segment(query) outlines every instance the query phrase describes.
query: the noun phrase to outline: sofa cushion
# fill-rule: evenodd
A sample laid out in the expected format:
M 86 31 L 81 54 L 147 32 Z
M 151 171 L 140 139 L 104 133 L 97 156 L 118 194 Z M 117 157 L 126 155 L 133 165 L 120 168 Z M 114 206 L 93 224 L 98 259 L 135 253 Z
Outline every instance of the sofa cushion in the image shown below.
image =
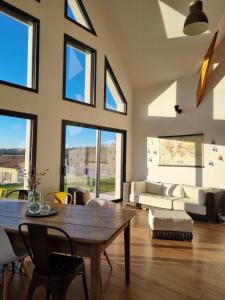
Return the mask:
M 85 205 L 91 207 L 97 207 L 95 208 L 104 207 L 108 207 L 108 201 L 103 199 L 97 198 L 93 198 L 95 199 L 91 199 L 87 201 Z
M 163 188 L 163 184 L 161 183 L 146 181 L 146 192 L 151 194 L 162 195 Z
M 171 209 L 173 208 L 173 202 L 176 198 L 168 196 L 157 195 L 145 193 L 140 195 L 139 196 L 139 203 L 146 205 L 160 208 Z
M 161 194 L 169 196 L 180 197 L 180 198 L 184 197 L 184 191 L 182 185 L 179 184 L 165 183 L 163 185 L 163 193 Z
M 181 184 L 177 184 L 174 190 L 173 191 L 173 195 L 174 197 L 178 197 L 183 198 L 184 196 L 184 190 L 182 185 Z
M 183 198 L 181 199 L 177 199 L 173 201 L 173 209 L 176 210 L 180 210 L 188 212 L 202 215 L 206 215 L 206 206 L 204 205 L 200 205 L 194 202 L 195 200 L 188 198 Z
M 195 203 L 201 205 L 205 205 L 206 201 L 206 191 L 208 190 L 201 187 L 198 187 L 186 185 L 183 185 L 185 196 L 185 198 L 190 198 L 193 200 L 188 202 L 190 202 Z
M 146 185 L 145 181 L 135 181 L 137 182 L 132 182 L 131 185 L 131 193 L 134 194 L 138 194 L 145 193 L 146 191 Z

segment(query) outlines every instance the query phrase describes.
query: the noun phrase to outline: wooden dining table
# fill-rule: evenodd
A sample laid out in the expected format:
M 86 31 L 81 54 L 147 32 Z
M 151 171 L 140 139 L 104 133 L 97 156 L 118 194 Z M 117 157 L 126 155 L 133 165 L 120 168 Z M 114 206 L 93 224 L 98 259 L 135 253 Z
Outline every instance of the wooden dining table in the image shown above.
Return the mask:
M 25 214 L 27 207 L 27 202 L 6 200 L 0 200 L 0 226 L 4 227 L 9 236 L 11 241 L 14 246 L 18 247 L 22 246 L 22 241 L 19 235 L 18 228 L 19 224 L 26 222 L 33 223 L 51 225 L 62 229 L 68 233 L 74 244 L 77 255 L 90 258 L 90 300 L 96 300 L 100 299 L 100 264 L 101 254 L 113 241 L 118 235 L 124 232 L 124 245 L 125 267 L 125 283 L 129 285 L 130 279 L 130 223 L 135 214 L 133 210 L 126 209 L 104 208 L 95 208 L 76 205 L 72 206 L 68 205 L 50 204 L 59 211 L 56 215 L 45 217 L 26 217 Z M 53 235 L 50 238 L 50 243 L 57 251 L 65 253 L 67 246 L 66 242 L 62 236 Z

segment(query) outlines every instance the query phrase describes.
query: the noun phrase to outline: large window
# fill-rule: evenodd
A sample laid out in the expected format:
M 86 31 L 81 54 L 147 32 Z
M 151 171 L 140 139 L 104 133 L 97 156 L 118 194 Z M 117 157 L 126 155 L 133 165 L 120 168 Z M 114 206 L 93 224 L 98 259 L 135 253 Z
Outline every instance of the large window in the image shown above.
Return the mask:
M 86 30 L 87 30 L 95 35 L 96 35 L 96 33 L 88 15 L 84 6 L 81 0 L 65 0 L 65 17 L 79 26 Z
M 30 90 L 37 91 L 38 87 L 38 45 L 39 21 L 33 17 L 18 9 L 4 2 L 0 2 L 0 83 L 2 83 Z
M 127 114 L 127 103 L 122 91 L 117 80 L 111 67 L 106 57 L 105 60 L 105 93 L 104 98 L 105 96 L 104 103 L 104 108 L 107 110 L 123 114 Z
M 66 35 L 65 34 L 64 57 L 64 99 L 77 102 L 83 104 L 95 106 L 95 79 L 96 51 L 84 44 Z
M 61 179 L 61 189 L 67 191 L 69 187 L 76 187 L 88 190 L 92 193 L 92 197 L 99 197 L 110 200 L 117 200 L 122 198 L 122 183 L 125 178 L 125 153 L 125 132 L 116 130 L 92 126 L 88 126 L 64 121 L 63 126 L 62 157 L 62 170 L 64 170 Z
M 25 178 L 24 170 L 28 171 L 33 167 L 35 167 L 36 145 L 37 117 L 33 115 L 11 112 L 3 110 L 0 110 L 0 179 L 0 187 L 6 188 L 9 192 L 13 190 L 20 189 L 27 189 L 27 178 Z

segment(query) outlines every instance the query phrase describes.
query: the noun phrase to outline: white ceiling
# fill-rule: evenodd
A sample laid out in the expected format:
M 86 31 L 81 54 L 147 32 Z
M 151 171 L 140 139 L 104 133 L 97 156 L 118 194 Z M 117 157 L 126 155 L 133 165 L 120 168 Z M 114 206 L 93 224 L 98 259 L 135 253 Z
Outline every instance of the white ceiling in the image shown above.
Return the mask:
M 192 37 L 184 36 L 182 32 L 184 20 L 189 11 L 189 4 L 192 0 L 99 0 L 110 31 L 117 46 L 131 82 L 135 88 L 155 83 L 174 79 L 196 72 L 199 68 L 213 36 L 213 34 L 218 28 L 225 28 L 225 0 L 203 0 L 204 10 L 208 17 L 209 21 L 209 32 L 199 36 Z M 225 37 L 225 30 L 220 30 L 218 38 L 219 43 Z

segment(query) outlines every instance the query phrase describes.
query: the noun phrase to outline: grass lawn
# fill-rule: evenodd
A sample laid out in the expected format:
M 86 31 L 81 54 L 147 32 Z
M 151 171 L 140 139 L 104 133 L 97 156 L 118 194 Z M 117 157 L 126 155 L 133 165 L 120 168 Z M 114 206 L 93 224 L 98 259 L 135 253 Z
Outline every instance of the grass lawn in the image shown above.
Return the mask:
M 78 177 L 72 180 L 64 185 L 64 190 L 67 191 L 68 187 L 77 187 L 85 190 L 89 190 L 90 192 L 94 192 L 95 190 L 95 179 L 91 178 L 89 180 L 89 185 L 88 182 L 88 178 Z M 104 178 L 100 179 L 100 193 L 112 192 L 115 191 L 115 178 Z

